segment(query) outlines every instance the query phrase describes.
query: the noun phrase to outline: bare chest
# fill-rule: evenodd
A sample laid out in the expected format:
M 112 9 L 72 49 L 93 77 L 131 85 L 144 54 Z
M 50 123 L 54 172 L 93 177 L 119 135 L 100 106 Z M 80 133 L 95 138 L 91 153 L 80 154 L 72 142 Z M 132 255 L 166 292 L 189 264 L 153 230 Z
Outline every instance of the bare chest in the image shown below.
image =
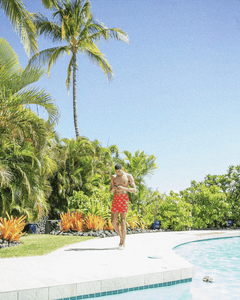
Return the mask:
M 127 175 L 122 175 L 124 176 L 116 176 L 114 179 L 114 185 L 120 185 L 126 187 L 128 187 L 129 184 Z

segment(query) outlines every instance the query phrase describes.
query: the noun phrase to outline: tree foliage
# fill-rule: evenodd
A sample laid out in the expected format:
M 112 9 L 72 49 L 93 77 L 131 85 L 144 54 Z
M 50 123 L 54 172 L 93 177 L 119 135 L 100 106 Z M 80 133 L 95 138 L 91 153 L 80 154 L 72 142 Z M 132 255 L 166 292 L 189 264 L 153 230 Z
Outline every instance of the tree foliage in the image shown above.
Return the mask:
M 80 138 L 76 140 L 63 139 L 58 145 L 56 149 L 56 155 L 58 158 L 58 168 L 54 173 L 51 179 L 52 192 L 49 201 L 51 208 L 52 217 L 56 217 L 59 213 L 67 210 L 69 197 L 73 196 L 74 191 L 83 191 L 85 195 L 90 196 L 94 190 L 99 188 L 110 182 L 110 174 L 113 162 L 111 156 L 110 149 L 102 147 L 98 140 L 92 141 L 86 138 Z
M 54 169 L 55 165 L 52 159 L 51 141 L 54 137 L 53 127 L 58 117 L 58 111 L 50 95 L 44 91 L 29 85 L 39 80 L 43 74 L 43 70 L 39 68 L 23 69 L 20 65 L 16 54 L 4 39 L 0 39 L 0 76 L 1 80 L 0 93 L 0 199 L 0 209 L 3 216 L 7 210 L 10 214 L 27 214 L 30 220 L 38 217 L 41 214 L 47 213 L 48 209 L 47 199 L 50 188 L 48 180 L 49 175 Z M 31 105 L 42 107 L 47 112 L 49 117 L 46 122 L 32 111 Z
M 31 53 L 36 53 L 38 50 L 37 39 L 37 35 L 36 28 L 33 22 L 33 14 L 29 13 L 26 8 L 24 4 L 21 0 L 0 0 L 0 8 L 3 9 L 3 10 L 10 21 L 15 31 L 20 35 L 21 41 L 23 43 L 26 53 L 27 53 L 29 57 Z
M 183 230 L 185 230 L 192 227 L 192 220 L 191 216 L 192 206 L 181 198 L 178 193 L 175 193 L 171 191 L 168 195 L 163 195 L 163 201 L 161 201 L 157 211 L 157 217 L 161 222 L 161 226 L 164 230 L 169 228 L 176 231 Z
M 198 184 L 192 183 L 192 186 L 184 191 L 182 194 L 184 200 L 192 206 L 192 214 L 193 228 L 197 229 L 214 228 L 226 226 L 227 219 L 231 217 L 231 207 L 227 200 L 226 195 L 221 191 L 219 187 L 215 185 L 208 187 L 205 184 L 199 183 Z

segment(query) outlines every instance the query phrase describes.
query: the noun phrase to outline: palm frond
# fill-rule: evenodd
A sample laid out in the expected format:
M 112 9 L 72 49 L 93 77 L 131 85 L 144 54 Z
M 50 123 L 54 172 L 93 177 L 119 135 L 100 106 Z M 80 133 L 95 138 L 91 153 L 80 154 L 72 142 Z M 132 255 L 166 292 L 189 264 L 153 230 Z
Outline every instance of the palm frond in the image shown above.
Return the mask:
M 88 19 L 91 15 L 91 5 L 90 1 L 87 0 L 81 7 L 81 9 L 78 15 L 83 19 L 87 19 L 86 18 Z M 79 7 L 80 7 L 80 5 L 82 1 L 81 0 L 77 0 L 79 1 L 76 1 L 76 6 Z
M 13 94 L 19 91 L 29 85 L 36 82 L 40 79 L 41 79 L 43 75 L 45 72 L 43 68 L 33 67 L 29 68 L 26 68 L 11 80 L 11 88 L 10 86 L 11 91 Z
M 103 27 L 96 32 L 92 34 L 92 35 L 88 37 L 93 40 L 99 40 L 102 38 L 103 38 L 108 41 L 110 39 L 114 39 L 119 41 L 123 41 L 127 43 L 129 43 L 129 39 L 127 34 L 119 28 L 106 28 Z M 97 28 L 100 26 L 94 25 L 92 26 Z
M 35 55 L 30 59 L 28 64 L 28 68 L 33 65 L 38 66 L 42 65 L 43 64 L 47 64 L 48 62 L 48 74 L 49 76 L 51 66 L 55 63 L 57 59 L 66 53 L 70 54 L 70 50 L 68 46 L 58 46 L 60 47 L 55 47 L 44 50 Z
M 109 81 L 111 80 L 113 76 L 113 72 L 111 67 L 109 63 L 102 53 L 100 51 L 95 44 L 91 43 L 93 44 L 88 43 L 88 47 L 83 50 L 88 56 L 91 61 L 101 68 L 107 77 Z
M 49 76 L 51 66 L 55 64 L 58 58 L 62 56 L 62 55 L 66 53 L 69 54 L 70 54 L 70 51 L 68 46 L 64 46 L 60 47 L 57 47 L 53 53 L 52 54 L 49 60 L 48 66 L 48 70 L 47 71 Z
M 30 55 L 30 53 L 36 53 L 38 49 L 37 42 L 37 38 L 36 29 L 32 20 L 33 16 L 32 14 L 27 11 L 25 6 L 21 0 L 0 0 L 0 8 L 2 8 L 12 24 L 13 27 L 15 31 L 19 34 L 21 38 L 21 42 L 23 43 L 25 50 L 28 55 Z
M 56 123 L 59 117 L 58 110 L 51 97 L 50 94 L 45 93 L 45 92 L 46 91 L 37 89 L 37 88 L 32 87 L 23 90 L 13 96 L 13 101 L 19 102 L 17 100 L 21 101 L 21 105 L 35 105 L 39 106 L 43 108 L 47 111 L 49 118 L 50 123 Z
M 36 27 L 38 34 L 43 35 L 48 38 L 49 38 L 54 42 L 59 42 L 62 40 L 61 35 L 62 35 L 61 30 L 61 26 L 57 24 L 52 22 L 45 16 L 38 12 L 39 13 L 34 14 L 34 23 Z
M 24 184 L 28 192 L 29 195 L 31 192 L 31 185 L 29 181 L 28 177 L 26 173 L 18 164 L 14 164 L 14 166 L 16 169 L 17 170 L 18 170 L 23 180 L 23 184 Z
M 52 9 L 57 6 L 57 5 L 59 1 L 60 0 L 42 0 L 42 4 L 43 4 L 45 8 L 50 9 Z
M 85 26 L 80 35 L 80 39 L 86 38 L 91 40 L 92 41 L 98 41 L 102 39 L 102 38 L 108 41 L 111 39 L 122 41 L 129 43 L 129 39 L 127 33 L 125 33 L 122 29 L 118 28 L 109 28 L 102 23 L 98 21 L 94 20 L 93 16 L 92 14 L 85 24 Z
M 90 18 L 91 18 L 92 13 L 91 4 L 89 0 L 75 0 L 77 1 L 72 1 L 64 4 L 64 9 L 60 9 L 62 8 L 60 6 L 59 13 L 61 16 L 61 20 L 68 15 L 70 23 L 76 30 L 77 27 L 80 28 L 79 25 L 84 24 Z
M 10 171 L 8 167 L 2 164 L 0 160 L 0 168 L 1 166 L 0 173 L 0 187 L 4 187 L 9 185 L 12 176 Z
M 86 20 L 80 19 L 79 23 L 80 23 L 79 29 L 80 27 L 78 40 L 81 41 L 85 40 L 86 39 L 94 33 L 96 33 L 98 29 L 96 28 L 98 27 L 94 26 L 95 22 L 93 18 L 93 14 L 90 14 L 88 18 Z
M 19 63 L 19 60 L 17 55 L 9 44 L 6 40 L 0 37 L 0 67 L 1 65 L 0 71 L 2 70 L 3 66 L 8 72 L 9 76 L 10 76 L 15 73 L 20 71 L 22 68 Z

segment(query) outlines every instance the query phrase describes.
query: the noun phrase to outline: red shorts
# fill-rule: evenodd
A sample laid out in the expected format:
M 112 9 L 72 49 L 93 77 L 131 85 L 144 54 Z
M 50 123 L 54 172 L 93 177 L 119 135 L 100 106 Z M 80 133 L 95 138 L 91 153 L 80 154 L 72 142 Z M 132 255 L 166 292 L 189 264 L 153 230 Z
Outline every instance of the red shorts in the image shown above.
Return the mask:
M 127 213 L 129 205 L 129 198 L 127 194 L 115 194 L 113 200 L 111 211 L 111 212 L 126 213 Z

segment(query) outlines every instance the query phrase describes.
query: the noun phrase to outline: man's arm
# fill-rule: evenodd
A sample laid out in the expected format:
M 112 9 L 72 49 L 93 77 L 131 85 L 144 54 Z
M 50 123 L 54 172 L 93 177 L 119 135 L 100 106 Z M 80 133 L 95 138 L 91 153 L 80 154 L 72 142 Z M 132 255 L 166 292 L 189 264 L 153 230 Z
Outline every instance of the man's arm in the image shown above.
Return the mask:
M 121 191 L 119 192 L 123 191 L 127 192 L 134 193 L 136 192 L 136 188 L 133 177 L 131 176 L 133 175 L 127 174 L 128 181 L 128 185 L 131 185 L 131 188 L 122 186 L 118 186 L 117 189 L 117 191 Z
M 134 193 L 136 192 L 136 186 L 132 175 L 128 174 L 128 178 L 129 184 L 131 187 L 132 188 L 128 188 L 127 192 Z
M 110 193 L 114 193 L 115 191 L 114 182 L 113 181 L 114 177 L 112 175 L 111 180 Z

